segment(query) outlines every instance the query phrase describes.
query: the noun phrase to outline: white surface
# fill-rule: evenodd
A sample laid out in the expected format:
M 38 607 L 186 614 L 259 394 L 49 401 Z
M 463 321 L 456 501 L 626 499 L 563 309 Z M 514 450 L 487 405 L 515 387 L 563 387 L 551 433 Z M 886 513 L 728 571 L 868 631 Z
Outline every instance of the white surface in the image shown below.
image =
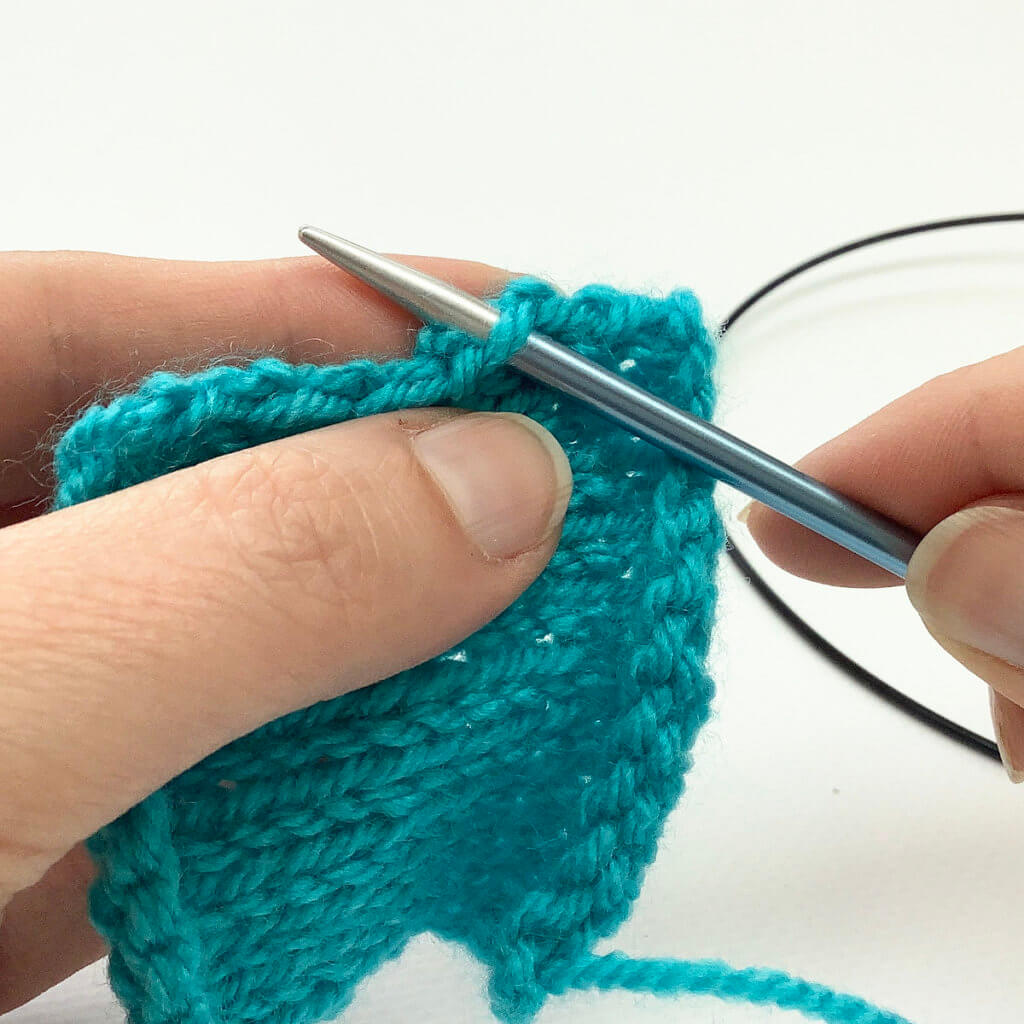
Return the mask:
M 939 374 L 1020 345 L 1024 308 L 1024 225 L 997 225 L 925 236 L 865 250 L 828 265 L 755 308 L 722 345 L 722 391 L 718 422 L 742 437 L 749 437 L 790 462 L 896 397 Z M 884 592 L 830 589 L 787 576 L 761 556 L 743 528 L 734 531 L 739 548 L 802 616 L 853 658 L 924 703 L 976 731 L 992 736 L 986 689 L 964 685 L 969 675 L 931 639 L 900 588 Z M 747 499 L 721 488 L 722 506 L 734 515 Z
M 696 287 L 714 316 L 779 269 L 841 240 L 918 219 L 1022 206 L 1024 83 L 1020 68 L 1024 9 L 1013 0 L 958 5 L 916 1 L 643 3 L 319 2 L 223 4 L 185 0 L 169 7 L 125 2 L 8 5 L 1 33 L 3 248 L 89 248 L 156 256 L 222 258 L 299 253 L 294 229 L 307 220 L 383 249 L 465 256 L 545 274 L 568 288 L 595 278 L 634 288 Z M 1008 786 L 993 766 L 933 736 L 854 687 L 778 624 L 733 572 L 726 570 L 716 666 L 721 692 L 717 716 L 702 739 L 687 798 L 675 815 L 635 913 L 612 945 L 638 955 L 706 956 L 776 966 L 879 1000 L 920 1024 L 1019 1021 L 1024 1005 L 1019 864 L 1024 848 L 1024 793 Z M 899 390 L 945 366 L 1016 344 L 1024 229 L 1004 228 L 970 244 L 1008 255 L 962 265 L 934 262 L 930 278 L 851 276 L 825 291 L 786 298 L 736 333 L 725 361 L 724 421 L 789 458 Z M 426 938 L 363 986 L 347 1022 L 487 1022 L 480 968 Z M 760 1024 L 793 1016 L 707 1001 L 582 995 L 550 1002 L 541 1021 Z M 928 678 L 942 660 L 921 645 L 911 615 L 878 632 L 880 595 L 849 604 L 818 587 L 807 599 L 855 637 L 866 634 L 871 656 Z M 120 1020 L 95 968 L 6 1018 L 13 1024 Z M 942 687 L 946 704 L 977 717 L 980 685 L 954 673 Z M 965 251 L 951 237 L 926 249 L 931 254 Z

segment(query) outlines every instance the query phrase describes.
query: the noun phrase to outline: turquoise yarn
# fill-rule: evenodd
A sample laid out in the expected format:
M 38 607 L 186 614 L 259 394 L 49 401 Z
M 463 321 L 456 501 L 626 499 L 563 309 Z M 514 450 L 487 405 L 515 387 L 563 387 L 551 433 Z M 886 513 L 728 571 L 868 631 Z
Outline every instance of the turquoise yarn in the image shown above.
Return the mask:
M 493 1013 L 511 1024 L 528 1021 L 549 996 L 580 988 L 710 994 L 789 1008 L 834 1024 L 908 1024 L 903 1018 L 780 972 L 733 969 L 717 962 L 636 961 L 591 953 L 628 915 L 668 814 L 681 794 L 693 740 L 708 716 L 713 687 L 704 666 L 716 597 L 715 568 L 723 537 L 709 480 L 503 365 L 532 329 L 536 328 L 705 417 L 713 410 L 713 344 L 693 294 L 680 291 L 660 300 L 593 285 L 565 298 L 538 280 L 518 280 L 497 299 L 501 319 L 486 343 L 441 326 L 422 329 L 412 359 L 314 368 L 264 358 L 244 367 L 216 366 L 189 377 L 157 372 L 132 393 L 85 411 L 55 449 L 59 509 L 222 454 L 351 418 L 406 407 L 444 404 L 527 413 L 552 430 L 568 452 L 576 481 L 561 544 L 544 574 L 510 609 L 448 654 L 372 687 L 285 716 L 215 752 L 89 839 L 98 870 L 89 900 L 93 922 L 111 945 L 109 976 L 132 1024 L 306 1024 L 339 1014 L 360 981 L 424 930 L 463 944 L 488 967 Z

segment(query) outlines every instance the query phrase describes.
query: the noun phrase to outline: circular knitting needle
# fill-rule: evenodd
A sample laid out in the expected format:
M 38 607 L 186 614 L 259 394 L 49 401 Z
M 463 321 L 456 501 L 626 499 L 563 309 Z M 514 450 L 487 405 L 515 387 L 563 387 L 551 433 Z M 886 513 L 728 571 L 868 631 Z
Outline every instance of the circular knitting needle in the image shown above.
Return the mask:
M 710 423 L 656 397 L 552 339 L 534 331 L 509 362 L 525 375 L 579 400 L 623 428 L 901 578 L 906 578 L 907 563 L 921 537 L 876 511 L 841 494 Z M 347 271 L 421 319 L 449 325 L 477 338 L 486 339 L 501 315 L 486 302 L 433 277 L 333 234 L 308 226 L 300 229 L 299 240 L 330 262 Z

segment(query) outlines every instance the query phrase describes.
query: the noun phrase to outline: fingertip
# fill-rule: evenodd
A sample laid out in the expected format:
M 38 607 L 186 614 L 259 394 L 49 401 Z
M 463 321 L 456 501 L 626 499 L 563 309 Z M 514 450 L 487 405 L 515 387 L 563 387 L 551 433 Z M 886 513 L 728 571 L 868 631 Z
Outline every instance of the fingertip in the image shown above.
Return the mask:
M 1024 782 L 1024 709 L 996 690 L 990 688 L 990 700 L 991 714 L 997 746 L 1003 765 L 1011 782 L 1018 785 Z
M 855 588 L 870 588 L 892 586 L 900 582 L 898 578 L 829 540 L 798 524 L 760 502 L 753 502 L 743 510 L 743 521 L 756 546 L 772 563 L 792 575 L 814 582 L 835 586 Z

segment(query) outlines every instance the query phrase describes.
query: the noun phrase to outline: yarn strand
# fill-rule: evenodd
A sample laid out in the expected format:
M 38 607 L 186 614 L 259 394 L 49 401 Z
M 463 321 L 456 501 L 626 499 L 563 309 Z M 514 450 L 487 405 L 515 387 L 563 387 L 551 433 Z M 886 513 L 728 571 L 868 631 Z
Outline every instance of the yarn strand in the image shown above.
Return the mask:
M 714 996 L 724 1000 L 772 1006 L 801 1013 L 806 1017 L 833 1024 L 911 1024 L 905 1017 L 879 1008 L 859 997 L 837 992 L 827 987 L 800 979 L 782 971 L 762 968 L 735 968 L 718 960 L 633 959 L 618 952 L 595 957 L 580 963 L 577 971 L 565 981 L 565 989 L 618 990 L 672 997 L 686 994 Z

